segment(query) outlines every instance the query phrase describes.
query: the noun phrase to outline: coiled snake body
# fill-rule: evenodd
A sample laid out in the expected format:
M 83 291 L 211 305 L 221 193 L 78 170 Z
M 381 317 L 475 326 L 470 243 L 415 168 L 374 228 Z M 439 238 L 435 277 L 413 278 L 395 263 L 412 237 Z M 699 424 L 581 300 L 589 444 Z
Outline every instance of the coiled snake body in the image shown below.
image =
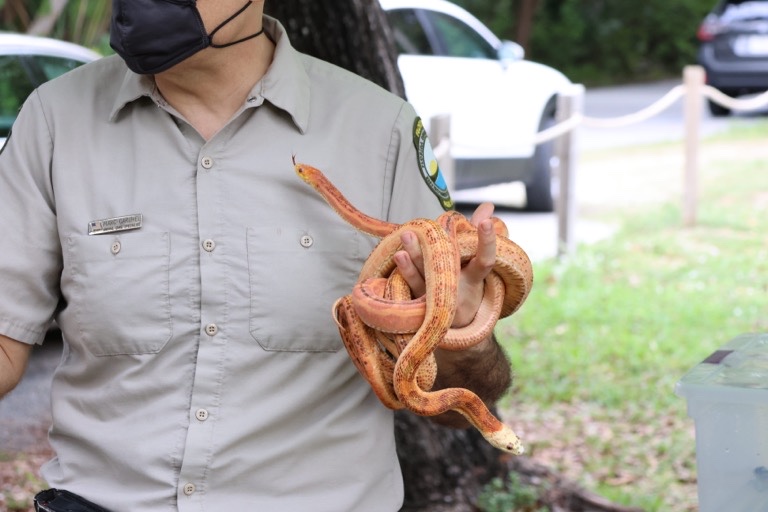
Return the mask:
M 522 443 L 512 429 L 497 419 L 475 393 L 463 388 L 450 388 L 431 391 L 437 371 L 433 353 L 435 349 L 462 350 L 478 343 L 490 335 L 497 320 L 514 312 L 522 305 L 532 287 L 532 266 L 525 252 L 506 237 L 507 231 L 502 221 L 494 217 L 497 251 L 496 262 L 493 270 L 486 279 L 483 301 L 475 318 L 467 327 L 451 329 L 455 311 L 461 265 L 473 257 L 477 249 L 477 231 L 459 212 L 446 212 L 437 219 L 415 219 L 400 225 L 372 218 L 354 208 L 319 169 L 293 161 L 297 175 L 314 188 L 342 218 L 360 231 L 381 239 L 364 264 L 353 292 L 334 303 L 333 316 L 351 359 L 383 404 L 392 409 L 407 409 L 419 415 L 432 416 L 452 410 L 459 412 L 495 447 L 514 454 L 523 453 Z M 403 248 L 399 237 L 405 230 L 414 233 L 422 249 L 426 295 L 413 299 L 404 279 L 395 268 L 394 253 Z

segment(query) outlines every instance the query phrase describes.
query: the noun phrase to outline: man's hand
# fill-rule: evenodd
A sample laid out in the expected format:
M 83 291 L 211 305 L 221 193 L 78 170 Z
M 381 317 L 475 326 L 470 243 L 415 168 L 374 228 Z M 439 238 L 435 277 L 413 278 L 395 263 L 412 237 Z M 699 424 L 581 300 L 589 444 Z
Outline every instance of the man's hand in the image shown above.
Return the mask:
M 467 388 L 474 392 L 489 406 L 496 402 L 509 388 L 512 380 L 510 363 L 503 351 L 492 335 L 469 349 L 457 351 L 436 350 L 438 373 L 433 390 L 455 387 Z M 459 282 L 458 303 L 452 327 L 462 327 L 472 322 L 479 308 L 484 292 L 484 280 L 492 270 L 496 257 L 496 236 L 491 219 L 494 208 L 491 203 L 482 203 L 473 214 L 469 222 L 478 230 L 478 247 L 476 255 L 462 268 Z M 400 271 L 410 286 L 415 297 L 425 294 L 425 282 L 423 276 L 423 258 L 416 236 L 409 231 L 402 234 L 403 250 L 395 254 L 395 261 Z M 455 428 L 466 428 L 470 426 L 466 419 L 453 410 L 431 418 L 436 423 Z
M 478 247 L 476 255 L 462 268 L 459 284 L 457 309 L 453 321 L 452 327 L 462 327 L 471 323 L 480 306 L 484 292 L 484 280 L 493 268 L 496 257 L 496 235 L 493 229 L 493 222 L 489 219 L 493 216 L 494 206 L 490 203 L 482 203 L 475 211 L 470 220 L 471 224 L 477 228 L 478 234 Z M 422 252 L 415 235 L 411 232 L 405 231 L 401 239 L 404 249 L 395 254 L 394 258 L 399 270 L 408 283 L 415 297 L 425 294 L 425 287 Z
M 0 335 L 0 399 L 13 389 L 19 382 L 26 368 L 31 350 L 31 345 L 13 340 L 4 336 Z

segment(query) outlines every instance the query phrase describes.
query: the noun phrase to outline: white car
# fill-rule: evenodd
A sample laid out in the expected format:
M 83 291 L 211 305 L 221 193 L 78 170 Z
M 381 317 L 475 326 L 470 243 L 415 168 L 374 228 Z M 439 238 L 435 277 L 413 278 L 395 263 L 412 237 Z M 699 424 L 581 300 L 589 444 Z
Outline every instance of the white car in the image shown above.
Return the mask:
M 521 180 L 525 185 L 527 198 L 526 209 L 533 211 L 553 211 L 552 180 L 553 142 L 534 145 L 534 134 L 554 124 L 557 94 L 572 84 L 563 74 L 549 67 L 525 60 L 523 48 L 510 41 L 501 41 L 481 22 L 465 10 L 445 0 L 379 0 L 392 25 L 399 51 L 398 66 L 404 81 L 407 98 L 414 106 L 428 128 L 431 117 L 446 114 L 450 116 L 451 155 L 455 163 L 453 188 L 457 190 Z
M 3 146 L 19 109 L 27 97 L 37 86 L 78 66 L 99 58 L 99 54 L 84 47 L 59 40 L 12 33 L 0 33 L 0 149 Z

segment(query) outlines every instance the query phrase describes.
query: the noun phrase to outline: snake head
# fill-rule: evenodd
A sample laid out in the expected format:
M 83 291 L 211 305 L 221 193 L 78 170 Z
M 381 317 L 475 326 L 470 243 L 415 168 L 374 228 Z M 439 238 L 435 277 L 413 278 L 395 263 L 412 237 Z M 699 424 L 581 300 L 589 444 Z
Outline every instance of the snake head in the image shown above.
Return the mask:
M 292 161 L 296 174 L 305 182 L 309 184 L 314 187 L 315 186 L 312 181 L 312 176 L 319 172 L 310 166 L 296 161 L 296 156 L 292 154 Z
M 493 446 L 502 451 L 516 455 L 520 455 L 524 453 L 524 448 L 519 438 L 509 426 L 502 424 L 501 429 L 496 431 L 492 431 L 479 429 L 484 438 Z
M 296 155 L 292 153 L 291 158 L 293 167 L 296 172 L 301 177 L 303 172 L 299 169 L 302 169 L 302 165 L 296 161 Z

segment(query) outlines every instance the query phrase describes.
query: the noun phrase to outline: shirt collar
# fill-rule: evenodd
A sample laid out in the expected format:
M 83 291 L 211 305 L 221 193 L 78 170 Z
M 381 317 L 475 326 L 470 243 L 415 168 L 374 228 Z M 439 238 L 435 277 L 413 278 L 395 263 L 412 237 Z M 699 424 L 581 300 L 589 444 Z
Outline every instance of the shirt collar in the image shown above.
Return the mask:
M 252 92 L 259 92 L 266 100 L 291 115 L 293 121 L 302 133 L 308 128 L 310 111 L 311 91 L 310 79 L 306 70 L 302 55 L 293 48 L 282 25 L 276 19 L 264 16 L 264 30 L 276 45 L 273 60 L 265 75 Z
M 124 107 L 129 104 L 145 96 L 150 97 L 154 87 L 154 82 L 151 77 L 137 74 L 127 69 L 126 69 L 123 80 L 110 113 L 109 121 L 113 122 Z
M 276 45 L 272 63 L 266 73 L 254 87 L 249 96 L 260 96 L 274 105 L 288 113 L 299 130 L 304 133 L 308 127 L 310 108 L 310 80 L 304 65 L 301 54 L 292 47 L 283 26 L 276 20 L 265 15 L 263 21 L 265 33 Z M 110 121 L 114 121 L 125 106 L 144 97 L 154 98 L 155 87 L 153 77 L 137 74 L 126 68 L 124 77 L 110 113 Z

